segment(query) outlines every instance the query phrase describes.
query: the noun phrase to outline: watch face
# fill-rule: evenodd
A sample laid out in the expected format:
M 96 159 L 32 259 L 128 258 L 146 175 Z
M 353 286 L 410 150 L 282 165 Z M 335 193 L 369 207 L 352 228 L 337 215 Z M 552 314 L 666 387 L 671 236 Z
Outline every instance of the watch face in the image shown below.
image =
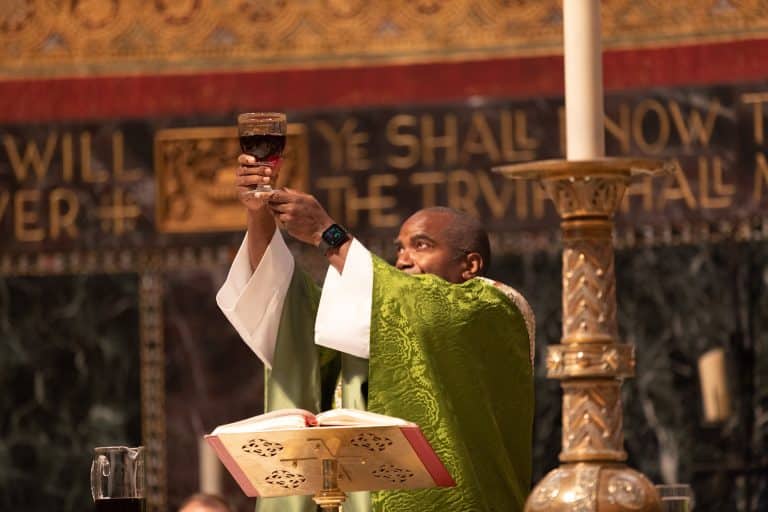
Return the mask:
M 336 247 L 340 245 L 347 240 L 348 236 L 346 230 L 335 224 L 330 227 L 323 233 L 322 237 L 325 242 L 332 247 Z

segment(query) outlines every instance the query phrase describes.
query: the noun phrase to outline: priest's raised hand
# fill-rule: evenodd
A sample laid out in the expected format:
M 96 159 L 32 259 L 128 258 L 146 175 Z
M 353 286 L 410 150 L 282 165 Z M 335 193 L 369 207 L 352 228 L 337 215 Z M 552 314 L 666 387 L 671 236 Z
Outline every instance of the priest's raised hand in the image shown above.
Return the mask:
M 291 189 L 285 188 L 271 192 L 267 199 L 268 205 L 279 225 L 293 237 L 301 241 L 315 246 L 319 245 L 322 233 L 334 222 L 314 196 Z

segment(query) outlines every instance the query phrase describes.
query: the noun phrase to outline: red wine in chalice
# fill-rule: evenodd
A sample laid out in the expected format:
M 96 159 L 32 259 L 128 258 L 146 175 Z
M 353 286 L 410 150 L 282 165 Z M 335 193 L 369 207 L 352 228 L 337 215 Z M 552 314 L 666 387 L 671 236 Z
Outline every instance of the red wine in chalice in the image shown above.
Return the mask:
M 95 512 L 146 512 L 146 500 L 143 498 L 104 498 L 104 499 L 95 499 Z
M 262 162 L 275 163 L 281 156 L 286 144 L 286 136 L 274 134 L 248 134 L 239 136 L 241 148 L 244 153 L 254 156 L 258 162 Z

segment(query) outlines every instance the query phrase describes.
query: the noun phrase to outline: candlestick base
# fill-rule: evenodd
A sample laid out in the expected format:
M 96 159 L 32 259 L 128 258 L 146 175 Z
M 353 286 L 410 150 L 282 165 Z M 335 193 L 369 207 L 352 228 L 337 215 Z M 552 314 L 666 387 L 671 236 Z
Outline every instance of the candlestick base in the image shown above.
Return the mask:
M 539 482 L 527 501 L 524 510 L 528 512 L 561 512 L 586 511 L 617 512 L 622 511 L 645 512 L 661 512 L 661 507 L 657 491 L 652 483 L 642 474 L 622 464 L 589 463 L 564 464 L 549 473 Z

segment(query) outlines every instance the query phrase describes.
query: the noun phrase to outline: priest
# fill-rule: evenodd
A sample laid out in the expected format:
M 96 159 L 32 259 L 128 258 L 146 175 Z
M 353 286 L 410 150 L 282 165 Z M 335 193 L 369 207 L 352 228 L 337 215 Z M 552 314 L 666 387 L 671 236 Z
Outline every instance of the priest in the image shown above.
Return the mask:
M 252 156 L 240 155 L 237 181 L 238 193 L 248 212 L 247 233 L 227 278 L 217 296 L 218 305 L 247 344 L 266 365 L 266 410 L 295 407 L 317 411 L 330 407 L 334 391 L 341 387 L 341 405 L 403 418 L 418 424 L 456 482 L 456 487 L 372 493 L 372 510 L 396 512 L 521 510 L 530 487 L 533 406 L 533 316 L 525 299 L 512 288 L 482 277 L 491 260 L 487 235 L 477 221 L 458 211 L 437 207 L 416 212 L 402 226 L 396 240 L 397 260 L 394 267 L 369 252 L 355 237 L 332 219 L 313 196 L 286 189 L 254 194 L 252 186 L 272 183 L 277 177 L 277 169 L 256 166 Z M 297 266 L 281 235 L 281 229 L 297 240 L 320 248 L 330 264 L 322 290 Z M 258 510 L 313 510 L 311 499 L 258 500 Z M 358 493 L 344 509 L 359 512 L 367 508 L 368 495 Z

